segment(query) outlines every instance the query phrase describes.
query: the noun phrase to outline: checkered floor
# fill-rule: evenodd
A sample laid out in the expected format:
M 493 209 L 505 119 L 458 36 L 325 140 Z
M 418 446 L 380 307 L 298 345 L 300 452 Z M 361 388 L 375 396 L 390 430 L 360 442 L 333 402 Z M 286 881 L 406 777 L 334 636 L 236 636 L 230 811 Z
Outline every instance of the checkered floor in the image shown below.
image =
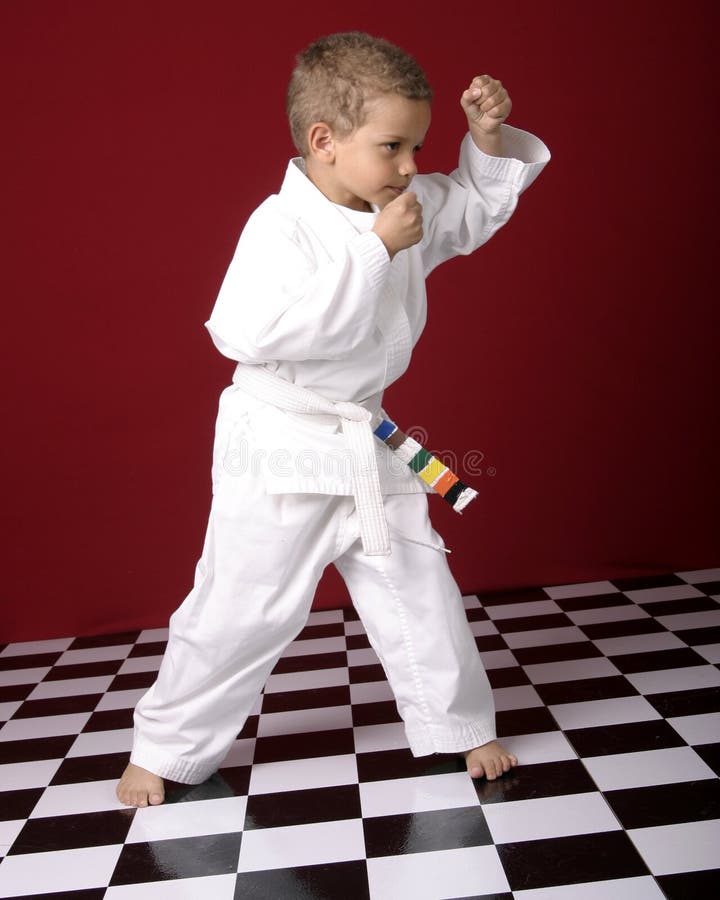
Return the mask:
M 466 599 L 468 616 L 495 692 L 499 733 L 522 765 L 498 782 L 471 782 L 459 757 L 412 759 L 384 674 L 352 610 L 317 612 L 280 662 L 219 773 L 200 787 L 170 786 L 167 805 L 138 811 L 119 806 L 113 790 L 130 748 L 133 705 L 154 677 L 164 646 L 164 630 L 9 644 L 0 654 L 0 896 L 85 900 L 161 900 L 165 898 L 287 900 L 436 900 L 458 898 L 506 900 L 640 900 L 720 897 L 720 568 L 655 577 L 559 586 Z

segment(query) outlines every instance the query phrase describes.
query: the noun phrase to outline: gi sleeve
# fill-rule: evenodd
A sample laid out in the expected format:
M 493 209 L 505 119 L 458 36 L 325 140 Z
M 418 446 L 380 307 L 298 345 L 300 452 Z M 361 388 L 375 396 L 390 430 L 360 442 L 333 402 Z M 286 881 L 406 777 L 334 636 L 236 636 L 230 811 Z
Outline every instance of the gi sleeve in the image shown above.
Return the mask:
M 469 254 L 488 240 L 512 215 L 520 195 L 537 177 L 550 159 L 550 153 L 543 142 L 531 134 L 508 125 L 502 125 L 505 157 L 490 157 L 477 148 L 468 132 L 461 145 L 458 168 L 449 175 L 435 174 L 416 176 L 411 185 L 423 207 L 424 236 L 420 247 L 426 277 L 437 265 L 454 256 Z
M 235 360 L 251 364 L 275 360 L 335 359 L 343 357 L 360 344 L 375 328 L 378 306 L 390 266 L 388 254 L 380 238 L 372 231 L 352 236 L 336 258 L 318 258 L 321 252 L 303 230 L 302 223 L 283 214 L 269 198 L 250 218 L 241 236 L 210 318 L 206 325 L 214 343 L 221 353 Z

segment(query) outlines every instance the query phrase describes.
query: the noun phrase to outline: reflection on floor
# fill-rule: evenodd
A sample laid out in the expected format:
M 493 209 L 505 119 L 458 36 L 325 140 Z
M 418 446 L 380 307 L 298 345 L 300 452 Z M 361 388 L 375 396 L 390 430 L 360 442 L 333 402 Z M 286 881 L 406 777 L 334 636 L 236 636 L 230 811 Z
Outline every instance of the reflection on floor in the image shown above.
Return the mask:
M 200 787 L 171 786 L 166 806 L 136 811 L 119 806 L 113 790 L 130 748 L 133 704 L 152 681 L 164 647 L 164 630 L 6 645 L 0 656 L 0 896 L 85 900 L 161 900 L 165 898 L 287 900 L 448 900 L 452 898 L 541 900 L 646 900 L 720 897 L 720 569 L 552 587 L 465 599 L 469 619 L 494 689 L 499 733 L 523 765 L 497 782 L 471 782 L 459 757 L 411 758 L 385 676 L 352 610 L 317 612 L 280 662 L 219 773 Z

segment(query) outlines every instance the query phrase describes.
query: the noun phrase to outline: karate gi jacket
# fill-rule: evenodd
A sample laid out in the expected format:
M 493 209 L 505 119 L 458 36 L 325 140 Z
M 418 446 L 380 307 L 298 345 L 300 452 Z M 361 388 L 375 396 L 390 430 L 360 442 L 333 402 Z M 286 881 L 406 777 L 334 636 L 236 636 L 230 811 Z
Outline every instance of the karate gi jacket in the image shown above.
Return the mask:
M 477 148 L 468 133 L 461 143 L 458 168 L 450 174 L 416 174 L 410 185 L 422 206 L 424 236 L 420 243 L 398 253 L 391 261 L 382 240 L 371 230 L 378 213 L 349 210 L 330 202 L 306 176 L 302 158 L 290 160 L 280 192 L 271 196 L 256 209 L 244 227 L 206 328 L 219 352 L 243 365 L 259 366 L 334 401 L 355 401 L 373 412 L 381 411 L 382 391 L 404 373 L 426 321 L 425 277 L 438 265 L 453 256 L 469 254 L 489 239 L 511 217 L 521 193 L 534 181 L 551 156 L 542 141 L 526 132 L 503 124 L 506 157 L 489 157 Z M 248 471 L 263 479 L 268 493 L 304 492 L 347 495 L 353 493 L 347 444 L 336 416 L 293 414 L 257 399 L 232 384 L 221 394 L 213 461 L 213 484 L 222 473 L 242 474 Z M 379 440 L 376 452 L 382 493 L 413 493 L 431 490 Z M 389 414 L 402 428 L 402 410 Z

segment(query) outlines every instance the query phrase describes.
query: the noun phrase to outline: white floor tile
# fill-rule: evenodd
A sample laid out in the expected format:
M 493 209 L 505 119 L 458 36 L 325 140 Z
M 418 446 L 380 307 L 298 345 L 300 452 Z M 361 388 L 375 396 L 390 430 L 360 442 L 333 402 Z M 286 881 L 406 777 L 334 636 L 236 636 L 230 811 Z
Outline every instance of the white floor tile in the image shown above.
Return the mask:
M 105 893 L 104 900 L 197 900 L 202 897 L 211 900 L 234 900 L 235 894 L 236 876 L 234 873 L 229 875 L 205 876 L 135 884 L 112 886 Z
M 517 666 L 518 664 L 516 659 L 510 650 L 497 650 L 493 651 L 480 651 L 481 659 L 486 670 Z
M 242 796 L 228 798 L 163 805 L 138 809 L 135 814 L 125 843 L 157 841 L 204 835 L 241 832 L 244 826 L 247 803 L 247 797 Z
M 719 860 L 718 848 L 720 848 L 720 819 L 628 830 L 628 834 L 653 874 L 658 876 L 675 873 L 717 868 Z
M 518 758 L 520 765 L 529 765 L 539 763 L 568 760 L 578 758 L 576 753 L 565 736 L 561 731 L 512 736 L 503 736 L 500 741 L 504 747 Z
M 692 629 L 716 627 L 720 625 L 720 608 L 716 610 L 709 610 L 690 613 L 670 615 L 666 616 L 658 616 L 657 621 L 669 630 L 679 632 L 682 638 L 682 631 Z
M 115 676 L 105 676 L 73 679 L 57 681 L 48 681 L 39 683 L 29 695 L 27 700 L 40 700 L 94 694 L 103 694 L 109 687 Z
M 649 588 L 645 588 L 625 591 L 627 597 L 636 603 L 650 603 L 697 597 L 705 595 L 699 590 L 689 585 L 683 584 Z
M 32 655 L 36 655 L 46 653 L 60 653 L 64 651 L 72 644 L 75 639 L 71 637 L 66 638 L 10 643 L 0 652 L 0 658 Z
M 311 626 L 340 623 L 344 621 L 343 609 L 334 609 L 330 610 L 319 610 L 311 612 L 306 623 Z
M 408 743 L 403 724 L 398 722 L 380 724 L 364 726 L 358 726 L 354 728 L 355 751 L 359 753 L 408 748 Z
M 711 713 L 677 717 L 667 719 L 668 722 L 689 745 L 699 745 L 709 743 L 720 743 L 720 712 Z
M 118 779 L 48 786 L 40 798 L 29 818 L 42 818 L 116 809 L 127 809 L 124 805 L 120 803 L 115 794 Z
M 598 757 L 583 758 L 583 762 L 595 782 L 601 790 L 606 791 L 715 778 L 715 774 L 691 747 L 679 747 L 620 754 L 614 754 Z
M 22 705 L 24 701 L 20 700 L 16 701 L 12 701 L 0 703 L 0 722 L 4 722 L 10 719 Z
M 5 856 L 21 831 L 25 824 L 25 819 L 13 820 L 0 821 L 0 857 Z
M 715 643 L 706 645 L 692 647 L 696 652 L 710 663 L 715 664 L 720 664 L 720 643 Z
M 0 765 L 0 791 L 22 790 L 47 786 L 54 776 L 63 760 L 61 759 L 30 761 Z
M 91 712 L 81 713 L 12 720 L 6 723 L 0 731 L 0 741 L 13 741 L 80 733 L 91 716 Z
M 160 654 L 156 656 L 141 656 L 128 658 L 122 664 L 118 670 L 118 674 L 126 674 L 151 671 L 155 672 L 159 670 L 163 658 Z
M 517 900 L 609 900 L 665 900 L 665 895 L 651 876 L 611 879 L 588 883 L 582 883 L 527 890 L 513 891 L 513 897 Z
M 595 595 L 618 593 L 620 590 L 609 581 L 592 582 L 544 587 L 543 589 L 552 599 L 562 599 Z
M 332 686 L 349 684 L 349 673 L 347 667 L 339 667 L 337 668 L 321 669 L 312 671 L 281 674 L 274 674 L 270 676 L 265 686 L 265 693 L 281 692 L 299 690 L 307 690 Z
M 410 777 L 392 780 L 360 783 L 361 805 L 363 816 L 370 817 L 464 807 L 474 807 L 478 804 L 477 795 L 473 783 L 465 771 L 437 775 Z
M 0 671 L 0 687 L 15 685 L 25 685 L 36 684 L 41 681 L 50 671 L 51 667 L 40 667 L 42 668 L 19 669 L 15 669 Z
M 357 620 L 349 620 L 344 623 L 344 631 L 345 635 L 365 635 L 365 630 L 361 621 Z
M 78 891 L 84 889 L 105 887 L 109 882 L 122 849 L 122 844 L 87 848 L 6 856 L 0 868 L 0 896 L 24 896 L 43 893 Z
M 485 611 L 491 620 L 497 621 L 505 619 L 558 614 L 562 612 L 561 608 L 551 599 L 546 600 L 532 601 L 517 603 L 509 603 L 492 606 L 485 606 Z
M 375 682 L 355 683 L 350 685 L 350 692 L 351 702 L 354 704 L 376 702 L 381 702 L 389 700 L 394 700 L 394 696 L 388 682 L 384 680 Z
M 603 657 L 590 657 L 590 658 L 570 660 L 549 663 L 525 665 L 523 669 L 534 684 L 541 684 L 565 682 L 583 679 L 606 677 L 618 675 L 619 671 L 611 662 Z
M 495 635 L 499 633 L 496 625 L 490 619 L 481 619 L 469 623 L 472 634 L 477 637 L 482 636 Z
M 629 604 L 573 611 L 565 613 L 577 626 L 601 623 L 627 621 L 651 617 L 641 607 Z
M 593 643 L 603 653 L 610 656 L 679 648 L 688 646 L 679 638 L 670 632 L 655 633 L 625 636 L 603 639 L 594 639 Z
M 124 659 L 133 648 L 134 644 L 125 644 L 73 650 L 67 650 L 59 659 L 56 665 L 72 665 Z
M 465 609 L 473 609 L 478 608 L 482 605 L 478 596 L 474 594 L 470 595 L 463 595 L 463 602 Z
M 133 728 L 83 733 L 78 735 L 75 741 L 67 754 L 68 758 L 98 755 L 113 753 L 128 752 L 132 749 L 133 735 Z
M 542 629 L 521 632 L 512 632 L 503 634 L 504 639 L 508 646 L 513 649 L 535 646 L 553 646 L 558 644 L 579 642 L 587 640 L 584 634 L 576 625 L 566 627 Z
M 346 643 L 345 636 L 337 636 L 313 639 L 296 640 L 289 645 L 283 653 L 283 657 L 297 657 L 307 655 L 340 652 L 346 651 Z
M 347 651 L 347 657 L 349 665 L 354 666 L 360 666 L 381 665 L 380 661 L 375 651 L 371 648 L 361 648 Z
M 705 665 L 646 672 L 629 673 L 625 676 L 630 683 L 644 695 L 689 690 L 720 685 L 720 671 L 712 665 Z
M 373 858 L 367 860 L 368 878 L 372 900 L 397 900 L 402 897 L 417 900 L 437 900 L 509 892 L 509 886 L 495 846 L 479 846 L 460 849 Z
M 509 687 L 493 689 L 493 695 L 496 711 L 503 711 L 530 708 L 544 706 L 543 702 L 532 685 L 518 685 Z
M 648 721 L 663 718 L 643 696 L 624 697 L 553 705 L 548 707 L 562 729 L 566 730 L 596 726 Z
M 250 781 L 250 794 L 257 794 L 316 788 L 358 783 L 357 761 L 354 754 L 336 756 L 312 758 L 253 764 Z
M 142 631 L 137 639 L 136 643 L 141 644 L 167 641 L 169 633 L 169 627 L 161 627 L 163 628 L 147 629 Z
M 243 872 L 300 866 L 315 865 L 365 858 L 365 846 L 361 819 L 352 819 L 283 827 L 255 829 L 244 832 L 241 846 L 238 871 Z
M 229 751 L 219 768 L 230 768 L 251 765 L 253 760 L 256 742 L 254 738 L 250 739 L 245 739 L 235 740 Z
M 598 792 L 497 803 L 483 804 L 483 811 L 495 843 L 507 843 L 617 830 L 621 827 L 602 795 Z
M 719 581 L 720 579 L 720 568 L 710 568 L 706 569 L 691 570 L 674 573 L 679 577 L 692 584 Z
M 139 689 L 110 691 L 103 696 L 96 707 L 96 711 L 101 711 L 125 709 L 133 709 L 141 698 L 147 691 L 147 688 L 137 688 Z
M 257 733 L 258 737 L 266 737 L 278 735 L 306 733 L 347 728 L 351 728 L 353 724 L 351 706 L 345 706 L 323 707 L 262 714 L 260 718 Z

